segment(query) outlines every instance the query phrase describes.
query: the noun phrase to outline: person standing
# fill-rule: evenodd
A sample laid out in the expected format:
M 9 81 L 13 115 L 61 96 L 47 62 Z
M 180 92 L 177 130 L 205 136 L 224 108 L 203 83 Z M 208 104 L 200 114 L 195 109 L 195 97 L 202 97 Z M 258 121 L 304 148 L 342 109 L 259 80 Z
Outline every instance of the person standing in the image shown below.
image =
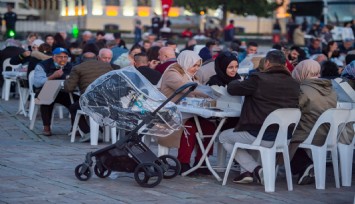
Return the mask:
M 134 24 L 135 24 L 134 27 L 135 44 L 140 42 L 142 39 L 142 23 L 140 19 L 136 18 Z
M 14 37 L 15 31 L 15 26 L 17 19 L 17 14 L 11 10 L 13 9 L 11 5 L 9 3 L 7 6 L 8 13 L 7 11 L 4 15 L 4 19 L 6 23 L 6 34 L 7 38 L 11 38 Z
M 224 28 L 224 38 L 225 42 L 229 42 L 233 41 L 235 32 L 234 21 L 235 20 L 230 20 L 228 25 Z
M 159 16 L 154 12 L 154 16 L 151 20 L 151 25 L 152 33 L 157 36 L 158 40 L 160 36 L 160 22 L 161 20 Z

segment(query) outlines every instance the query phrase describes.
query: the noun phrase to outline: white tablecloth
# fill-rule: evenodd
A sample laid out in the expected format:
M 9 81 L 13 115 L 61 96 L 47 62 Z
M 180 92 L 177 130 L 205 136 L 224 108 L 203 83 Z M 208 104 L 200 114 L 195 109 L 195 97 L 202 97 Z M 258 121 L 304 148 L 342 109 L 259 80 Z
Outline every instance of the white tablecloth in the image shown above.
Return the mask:
M 192 117 L 193 115 L 197 115 L 203 117 L 203 118 L 218 117 L 222 118 L 229 117 L 236 117 L 240 116 L 241 110 L 233 109 L 219 109 L 217 110 L 212 108 L 208 108 L 196 107 L 188 105 L 187 106 L 177 105 L 178 109 L 182 112 L 184 118 Z

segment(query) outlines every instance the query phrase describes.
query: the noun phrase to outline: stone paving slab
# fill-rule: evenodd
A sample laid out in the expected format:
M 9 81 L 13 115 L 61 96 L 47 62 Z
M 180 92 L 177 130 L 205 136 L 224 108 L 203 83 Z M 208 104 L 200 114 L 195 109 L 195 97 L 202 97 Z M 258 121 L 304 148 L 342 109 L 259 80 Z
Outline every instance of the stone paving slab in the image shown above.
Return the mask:
M 142 188 L 135 182 L 133 174 L 118 172 L 105 179 L 101 179 L 94 175 L 91 179 L 85 182 L 77 180 L 74 174 L 74 168 L 84 161 L 85 154 L 90 151 L 95 151 L 108 145 L 108 143 L 101 143 L 97 146 L 92 146 L 88 143 L 70 143 L 70 138 L 67 134 L 70 130 L 70 119 L 55 119 L 52 138 L 41 135 L 41 123 L 40 116 L 38 116 L 34 130 L 28 130 L 29 120 L 22 115 L 14 115 L 17 111 L 17 100 L 12 99 L 7 102 L 0 100 L 0 203 L 138 203 L 259 203 L 301 203 L 305 204 L 332 203 L 354 203 L 355 188 L 354 175 L 352 187 L 335 188 L 332 167 L 327 167 L 327 173 L 326 190 L 316 190 L 314 185 L 300 186 L 295 183 L 298 178 L 294 177 L 294 188 L 292 192 L 287 191 L 286 178 L 278 177 L 276 181 L 276 193 L 265 193 L 263 186 L 257 184 L 243 185 L 232 184 L 231 180 L 238 174 L 232 171 L 227 186 L 223 186 L 212 176 L 182 177 L 178 176 L 170 180 L 164 179 L 156 188 Z M 154 143 L 150 146 L 153 152 L 157 152 L 157 147 Z M 176 150 L 172 150 L 171 154 L 176 155 Z M 210 161 L 214 162 L 216 158 L 212 157 Z M 224 173 L 219 173 L 222 178 Z

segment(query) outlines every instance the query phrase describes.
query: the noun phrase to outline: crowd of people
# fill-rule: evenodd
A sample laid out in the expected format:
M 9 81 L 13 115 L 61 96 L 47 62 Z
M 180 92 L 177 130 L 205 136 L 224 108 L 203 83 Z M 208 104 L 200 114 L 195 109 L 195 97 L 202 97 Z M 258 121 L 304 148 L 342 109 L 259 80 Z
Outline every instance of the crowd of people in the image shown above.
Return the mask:
M 290 47 L 282 44 L 273 45 L 268 53 L 258 58 L 254 58 L 258 53 L 258 44 L 254 42 L 243 43 L 235 39 L 231 28 L 235 22 L 231 21 L 225 33 L 229 44 L 221 44 L 215 40 L 209 40 L 201 50 L 195 49 L 197 43 L 195 39 L 189 38 L 184 49 L 179 53 L 176 42 L 158 39 L 156 34 L 152 33 L 141 39 L 134 39 L 138 42 L 129 47 L 119 33 L 115 33 L 111 36 L 100 30 L 95 35 L 89 31 L 82 32 L 81 38 L 72 43 L 64 31 L 40 37 L 33 33 L 29 34 L 26 40 L 22 42 L 12 39 L 7 39 L 0 55 L 0 65 L 7 58 L 11 58 L 11 64 L 28 64 L 28 74 L 34 70 L 34 85 L 38 94 L 47 80 L 64 80 L 64 87 L 51 105 L 41 105 L 41 113 L 43 124 L 43 135 L 52 136 L 51 119 L 54 103 L 62 104 L 70 111 L 72 125 L 77 111 L 80 107 L 78 100 L 80 96 L 74 96 L 71 102 L 69 94 L 78 88 L 80 93 L 84 93 L 86 89 L 95 79 L 108 72 L 129 66 L 133 66 L 168 98 L 179 87 L 189 82 L 196 82 L 202 85 L 211 85 L 225 86 L 230 95 L 245 96 L 245 98 L 240 117 L 228 119 L 221 132 L 219 140 L 227 151 L 231 152 L 235 142 L 251 144 L 255 139 L 266 117 L 273 111 L 280 108 L 301 108 L 302 118 L 293 135 L 289 132 L 292 173 L 299 174 L 298 184 L 308 184 L 314 182 L 313 162 L 304 151 L 297 147 L 305 139 L 316 120 L 326 110 L 336 106 L 337 94 L 332 84 L 333 79 L 341 77 L 355 89 L 355 54 L 354 41 L 345 41 L 340 45 L 330 40 L 324 50 L 320 49 L 322 41 L 315 37 L 308 49 L 304 49 L 304 44 L 298 43 Z M 158 143 L 165 146 L 178 148 L 178 159 L 182 165 L 182 172 L 189 170 L 192 155 L 196 145 L 195 135 L 197 128 L 194 120 L 190 118 L 183 121 L 185 127 L 167 137 L 158 139 Z M 241 167 L 241 174 L 234 179 L 234 183 L 251 183 L 256 176 L 258 183 L 263 183 L 262 172 L 263 168 L 250 151 L 238 150 L 235 159 Z M 272 146 L 279 128 L 273 126 L 266 130 L 261 145 Z M 211 120 L 199 118 L 204 134 L 212 135 L 217 127 Z M 79 120 L 79 128 L 85 134 L 80 141 L 88 141 L 90 137 L 90 128 L 84 117 Z M 318 145 L 324 142 L 328 126 L 324 126 L 317 134 L 314 143 Z M 253 64 L 248 74 L 238 75 L 238 69 L 247 62 Z M 207 98 L 207 94 L 200 91 L 192 91 L 188 97 Z M 194 162 L 198 163 L 202 155 L 198 147 Z M 196 173 L 209 174 L 208 169 L 198 169 Z M 204 143 L 208 144 L 208 139 L 204 139 Z M 171 101 L 176 102 L 178 96 Z M 154 19 L 153 31 L 156 23 Z M 343 140 L 349 142 L 351 138 Z

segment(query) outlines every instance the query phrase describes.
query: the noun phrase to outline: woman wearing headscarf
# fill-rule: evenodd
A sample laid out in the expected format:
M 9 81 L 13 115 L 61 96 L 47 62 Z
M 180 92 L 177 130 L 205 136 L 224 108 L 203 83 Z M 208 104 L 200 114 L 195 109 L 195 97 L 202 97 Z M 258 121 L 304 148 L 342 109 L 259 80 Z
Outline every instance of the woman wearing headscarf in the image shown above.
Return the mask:
M 237 72 L 239 65 L 238 60 L 236 55 L 228 51 L 227 51 L 220 53 L 215 60 L 215 67 L 216 75 L 213 75 L 206 84 L 207 85 L 211 86 L 215 85 L 224 87 L 234 80 L 240 80 L 241 78 Z M 233 118 L 228 118 L 224 125 L 222 127 L 221 131 L 235 127 L 235 125 L 238 121 L 240 117 L 231 117 Z
M 241 78 L 237 72 L 239 64 L 238 61 L 237 57 L 235 55 L 228 51 L 219 54 L 215 60 L 215 67 L 216 75 L 212 76 L 208 82 L 205 84 L 212 86 L 212 85 L 225 86 L 230 82 L 233 80 L 237 80 Z
M 176 63 L 172 64 L 167 68 L 162 76 L 161 81 L 157 84 L 163 94 L 168 97 L 172 95 L 178 88 L 187 83 L 192 82 L 198 82 L 195 76 L 197 70 L 201 67 L 202 59 L 193 51 L 187 50 L 180 53 Z M 184 121 L 185 131 L 183 128 L 172 135 L 164 138 L 158 138 L 158 143 L 164 146 L 171 147 L 178 147 L 178 159 L 182 166 L 181 174 L 191 168 L 190 163 L 191 156 L 196 144 L 197 138 L 196 140 L 195 134 L 197 130 L 195 122 L 193 118 Z M 203 118 L 199 117 L 199 121 L 203 130 L 203 135 L 211 135 L 214 133 L 215 127 L 213 123 Z M 188 97 L 207 97 L 205 94 L 198 91 L 194 91 L 189 93 Z M 202 156 L 201 148 L 198 148 L 195 158 L 195 164 L 197 164 Z M 175 103 L 183 94 L 182 92 L 171 100 Z M 209 172 L 208 169 L 200 169 L 196 172 L 205 174 Z M 207 146 L 209 140 L 205 139 L 203 145 Z M 211 150 L 208 155 L 212 154 Z M 182 91 L 186 92 L 187 90 Z
M 292 72 L 292 77 L 300 82 L 300 86 L 299 107 L 302 113 L 300 121 L 294 133 L 289 146 L 291 163 L 291 169 L 293 174 L 299 174 L 298 184 L 302 185 L 309 184 L 314 182 L 314 173 L 313 162 L 304 149 L 298 147 L 308 136 L 319 116 L 328 109 L 336 107 L 337 101 L 337 95 L 333 89 L 331 81 L 328 79 L 323 79 L 319 78 L 321 69 L 319 63 L 313 60 L 304 60 L 299 63 Z M 323 145 L 325 141 L 329 127 L 329 125 L 321 125 L 316 133 L 312 143 L 315 145 Z

